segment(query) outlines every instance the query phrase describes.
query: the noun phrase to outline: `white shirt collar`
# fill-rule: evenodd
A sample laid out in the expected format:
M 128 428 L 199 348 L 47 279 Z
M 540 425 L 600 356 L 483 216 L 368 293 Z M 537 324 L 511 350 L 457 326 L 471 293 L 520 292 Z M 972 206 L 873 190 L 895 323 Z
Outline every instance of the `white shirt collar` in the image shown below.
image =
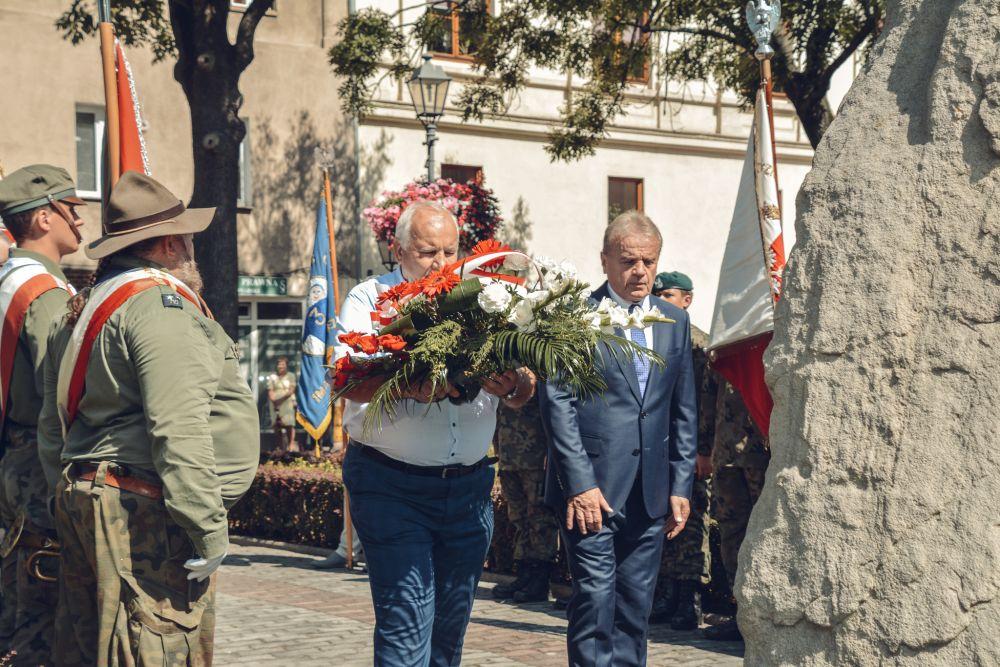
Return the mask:
M 607 284 L 609 294 L 614 301 L 620 306 L 627 309 L 632 305 L 636 305 L 634 303 L 623 298 L 615 292 L 608 282 L 608 286 Z M 648 309 L 650 305 L 650 298 L 648 294 L 637 304 L 642 306 L 644 309 Z

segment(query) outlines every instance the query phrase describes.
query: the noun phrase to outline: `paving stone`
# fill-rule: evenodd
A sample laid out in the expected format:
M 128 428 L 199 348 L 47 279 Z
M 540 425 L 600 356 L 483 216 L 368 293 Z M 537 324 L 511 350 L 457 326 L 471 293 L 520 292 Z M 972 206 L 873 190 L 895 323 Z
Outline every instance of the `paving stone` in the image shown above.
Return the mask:
M 362 573 L 312 570 L 308 564 L 316 558 L 267 546 L 231 545 L 231 552 L 219 573 L 217 598 L 216 665 L 247 667 L 273 665 L 363 667 L 371 664 L 374 618 L 366 575 Z M 463 652 L 462 667 L 558 667 L 566 664 L 565 616 L 547 604 L 514 605 L 495 601 L 489 593 L 493 584 L 483 583 L 477 594 Z M 673 631 L 663 626 L 654 626 L 650 633 L 648 665 L 655 667 L 741 666 L 742 644 L 705 642 L 698 633 Z

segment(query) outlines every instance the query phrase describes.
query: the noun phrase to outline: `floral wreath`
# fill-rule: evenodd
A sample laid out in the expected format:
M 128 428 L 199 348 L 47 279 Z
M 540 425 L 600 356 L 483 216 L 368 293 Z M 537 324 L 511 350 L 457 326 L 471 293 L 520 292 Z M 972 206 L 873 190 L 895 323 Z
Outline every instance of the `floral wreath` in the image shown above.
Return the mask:
M 432 182 L 421 180 L 410 182 L 400 191 L 384 191 L 379 199 L 363 210 L 363 215 L 378 240 L 390 245 L 394 243 L 396 226 L 402 213 L 410 204 L 420 201 L 429 201 L 441 204 L 455 215 L 460 231 L 460 248 L 467 252 L 484 240 L 493 238 L 503 222 L 496 197 L 491 190 L 483 186 L 483 181 L 481 173 L 475 180 L 462 184 L 449 179 L 438 179 Z

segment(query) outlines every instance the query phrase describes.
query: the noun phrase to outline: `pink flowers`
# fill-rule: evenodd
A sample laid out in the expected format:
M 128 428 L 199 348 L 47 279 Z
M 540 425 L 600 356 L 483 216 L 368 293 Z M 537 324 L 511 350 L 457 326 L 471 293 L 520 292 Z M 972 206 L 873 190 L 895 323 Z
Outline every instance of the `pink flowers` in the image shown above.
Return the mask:
M 407 206 L 416 201 L 432 201 L 440 203 L 455 215 L 460 229 L 460 246 L 467 251 L 482 240 L 492 238 L 502 223 L 497 201 L 491 190 L 484 188 L 481 180 L 464 184 L 455 183 L 449 179 L 439 179 L 433 182 L 415 181 L 407 184 L 400 192 L 384 191 L 379 200 L 363 210 L 363 215 L 378 240 L 394 242 L 396 225 L 400 216 Z

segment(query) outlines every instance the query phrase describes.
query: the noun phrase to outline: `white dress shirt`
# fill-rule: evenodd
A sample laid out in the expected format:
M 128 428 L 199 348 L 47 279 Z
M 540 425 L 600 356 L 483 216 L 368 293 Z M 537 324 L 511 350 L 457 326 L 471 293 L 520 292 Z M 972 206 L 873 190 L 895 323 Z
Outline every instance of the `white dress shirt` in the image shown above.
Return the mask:
M 345 401 L 344 424 L 352 439 L 377 449 L 391 458 L 414 465 L 433 466 L 476 463 L 486 455 L 495 430 L 497 409 L 500 399 L 482 390 L 472 402 L 456 405 L 446 399 L 429 405 L 408 399 L 397 402 L 394 416 L 383 415 L 381 428 L 373 427 L 370 433 L 364 433 L 363 423 L 369 404 L 349 400 Z M 401 272 L 397 270 L 362 282 L 349 292 L 341 309 L 338 321 L 338 334 L 353 331 L 368 333 L 376 332 L 371 319 L 379 293 L 404 281 Z M 338 342 L 334 353 L 338 359 L 348 354 L 350 347 Z
M 651 322 L 644 327 L 645 341 L 637 341 L 636 330 L 630 328 L 622 332 L 624 337 L 637 344 L 641 344 L 648 349 L 653 349 L 654 342 L 653 335 L 653 326 Z M 624 299 L 614 291 L 608 282 L 608 291 L 614 301 L 620 306 L 628 310 L 632 305 L 637 305 L 645 309 L 650 308 L 650 298 L 648 294 L 639 302 L 631 302 Z M 644 384 L 639 387 L 641 395 L 645 393 L 646 385 Z

